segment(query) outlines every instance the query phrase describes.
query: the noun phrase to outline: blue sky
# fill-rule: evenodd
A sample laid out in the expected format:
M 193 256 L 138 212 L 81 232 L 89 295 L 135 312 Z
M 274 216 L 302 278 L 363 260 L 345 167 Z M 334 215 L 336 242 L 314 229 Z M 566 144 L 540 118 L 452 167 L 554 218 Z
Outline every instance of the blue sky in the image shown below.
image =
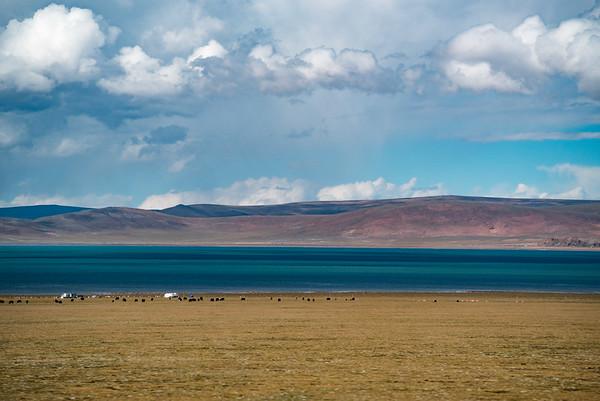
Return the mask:
M 422 0 L 316 1 L 247 0 L 243 1 L 151 1 L 117 0 L 60 2 L 4 0 L 0 6 L 0 206 L 57 203 L 99 207 L 109 205 L 160 208 L 182 203 L 264 204 L 310 200 L 368 199 L 449 194 L 514 197 L 600 199 L 600 4 L 593 0 L 445 1 Z

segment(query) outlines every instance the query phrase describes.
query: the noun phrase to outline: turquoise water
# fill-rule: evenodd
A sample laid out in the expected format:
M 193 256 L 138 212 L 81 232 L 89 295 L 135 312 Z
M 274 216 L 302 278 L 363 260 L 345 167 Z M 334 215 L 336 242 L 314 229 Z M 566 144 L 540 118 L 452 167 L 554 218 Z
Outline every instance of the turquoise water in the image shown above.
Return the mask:
M 600 292 L 600 252 L 545 251 L 392 249 L 258 248 L 217 247 L 96 246 L 0 246 L 0 293 L 25 294 L 54 294 L 64 292 L 93 293 L 152 291 L 207 292 L 264 291 L 506 291 Z

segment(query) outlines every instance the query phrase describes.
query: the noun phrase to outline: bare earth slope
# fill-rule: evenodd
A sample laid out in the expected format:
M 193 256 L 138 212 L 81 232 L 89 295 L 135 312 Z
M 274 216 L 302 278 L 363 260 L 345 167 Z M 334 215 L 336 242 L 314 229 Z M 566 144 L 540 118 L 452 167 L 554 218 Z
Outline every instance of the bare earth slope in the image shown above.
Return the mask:
M 152 211 L 127 208 L 111 208 L 87 210 L 29 220 L 8 218 L 0 218 L 0 243 L 57 243 L 224 245 L 300 245 L 323 246 L 468 247 L 499 248 L 542 247 L 575 247 L 600 248 L 600 201 L 528 200 L 458 197 L 431 197 L 422 198 L 369 201 L 332 202 L 308 202 L 284 205 L 249 207 L 210 205 L 181 205 L 160 211 Z

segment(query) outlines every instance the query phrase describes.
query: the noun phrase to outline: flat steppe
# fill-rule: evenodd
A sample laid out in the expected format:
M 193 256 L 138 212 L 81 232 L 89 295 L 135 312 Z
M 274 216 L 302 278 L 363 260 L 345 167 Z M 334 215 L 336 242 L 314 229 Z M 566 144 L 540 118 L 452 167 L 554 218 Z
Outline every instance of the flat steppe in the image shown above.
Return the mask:
M 13 400 L 219 400 L 223 399 L 270 400 L 600 400 L 600 295 L 488 293 L 450 294 L 339 294 L 247 294 L 242 302 L 239 295 L 224 294 L 225 302 L 210 302 L 205 294 L 203 302 L 171 301 L 147 295 L 127 295 L 127 302 L 98 297 L 57 304 L 52 297 L 21 297 L 23 303 L 7 304 L 18 297 L 4 297 L 0 309 L 0 399 Z

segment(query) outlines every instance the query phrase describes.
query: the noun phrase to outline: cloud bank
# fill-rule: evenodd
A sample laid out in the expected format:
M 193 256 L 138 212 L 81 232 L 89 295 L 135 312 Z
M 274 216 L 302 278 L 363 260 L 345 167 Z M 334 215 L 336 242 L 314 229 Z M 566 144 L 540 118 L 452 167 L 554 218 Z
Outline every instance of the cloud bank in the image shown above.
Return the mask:
M 291 180 L 279 177 L 262 177 L 257 179 L 251 178 L 236 182 L 228 187 L 221 187 L 206 191 L 170 192 L 147 197 L 138 207 L 145 209 L 162 209 L 180 204 L 209 203 L 231 205 L 257 205 L 291 203 L 310 200 L 329 201 L 382 199 L 389 198 L 431 196 L 442 195 L 446 193 L 441 183 L 429 188 L 416 188 L 417 179 L 413 178 L 402 184 L 391 183 L 382 178 L 369 181 L 365 181 L 320 188 L 316 193 L 311 191 L 312 185 L 306 181 L 300 180 Z
M 554 28 L 547 27 L 538 15 L 529 17 L 511 31 L 505 31 L 492 24 L 479 25 L 459 34 L 449 41 L 440 52 L 440 68 L 453 87 L 477 91 L 490 90 L 528 94 L 533 93 L 540 84 L 554 74 L 559 74 L 576 79 L 579 90 L 595 98 L 600 98 L 600 23 L 597 8 L 579 18 L 565 20 Z
M 58 84 L 62 83 L 87 80 L 100 71 L 97 62 L 99 50 L 107 41 L 112 41 L 118 32 L 118 28 L 110 27 L 103 31 L 96 17 L 91 10 L 74 7 L 70 9 L 61 5 L 52 4 L 35 12 L 33 16 L 22 21 L 11 20 L 0 35 L 0 89 L 11 89 L 37 91 L 49 91 Z

